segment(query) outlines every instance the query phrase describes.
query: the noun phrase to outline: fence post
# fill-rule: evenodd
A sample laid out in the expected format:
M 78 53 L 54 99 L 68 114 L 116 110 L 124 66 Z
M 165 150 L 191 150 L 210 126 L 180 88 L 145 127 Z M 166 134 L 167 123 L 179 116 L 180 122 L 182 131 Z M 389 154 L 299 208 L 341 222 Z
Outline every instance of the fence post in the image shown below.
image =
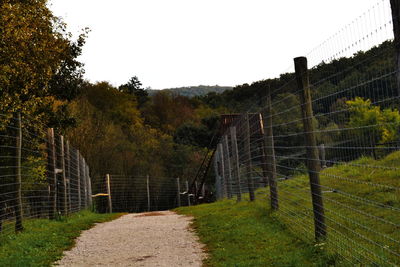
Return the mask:
M 16 154 L 15 161 L 16 159 L 15 174 L 15 190 L 16 194 L 15 201 L 15 208 L 14 206 L 15 213 L 15 217 L 16 221 L 15 226 L 15 232 L 19 232 L 23 230 L 22 219 L 22 203 L 21 182 L 22 184 L 21 175 L 21 167 L 22 145 L 22 128 L 21 115 L 19 112 L 17 115 L 17 122 L 16 141 Z
M 393 25 L 394 38 L 394 42 L 396 55 L 396 63 L 397 75 L 396 73 L 397 79 L 397 96 L 400 96 L 400 44 L 400 0 L 390 0 L 391 9 Z
M 76 153 L 76 159 L 77 177 L 77 184 L 78 202 L 78 210 L 82 209 L 81 208 L 81 172 L 80 165 L 81 163 L 80 158 L 81 156 L 79 150 L 77 150 Z
M 262 173 L 263 179 L 262 177 L 262 182 L 264 185 L 264 187 L 267 187 L 269 184 L 268 179 L 269 175 L 267 167 L 266 151 L 265 132 L 263 118 L 263 114 L 261 113 L 259 113 L 259 120 L 261 137 L 258 143 L 259 143 L 259 147 L 261 155 L 261 163 Z
M 236 134 L 236 129 L 235 125 L 230 127 L 231 140 L 233 159 L 234 171 L 236 175 L 237 191 L 237 200 L 238 202 L 241 201 L 241 181 L 240 176 L 239 161 L 238 150 Z
M 148 211 L 152 210 L 151 209 L 150 193 L 149 179 L 149 175 L 146 176 L 147 192 L 147 203 Z
M 47 175 L 49 186 L 49 219 L 55 219 L 55 217 L 57 206 L 57 199 L 56 188 L 57 184 L 56 165 L 55 145 L 54 134 L 54 130 L 53 128 L 49 128 L 47 134 Z
M 180 207 L 181 205 L 180 190 L 180 182 L 179 178 L 180 177 L 176 178 L 177 192 L 177 206 Z
M 218 155 L 219 153 L 218 148 L 217 146 L 214 156 L 214 164 L 215 182 L 215 194 L 217 201 L 220 197 L 220 183 L 219 172 Z
M 108 173 L 106 176 L 106 182 L 108 198 L 108 203 L 109 213 L 112 213 L 112 198 L 111 193 L 110 180 L 110 176 Z
M 305 135 L 307 158 L 307 166 L 309 174 L 310 185 L 311 191 L 313 208 L 315 229 L 315 239 L 318 241 L 326 237 L 326 229 L 324 211 L 322 195 L 319 176 L 320 166 L 318 152 L 318 148 L 316 142 L 315 131 L 313 123 L 313 115 L 311 97 L 311 93 L 309 85 L 309 78 L 307 64 L 307 57 L 298 57 L 294 59 L 296 77 L 298 88 L 301 91 L 300 96 L 302 115 L 303 124 Z
M 67 215 L 68 211 L 67 202 L 67 186 L 66 175 L 65 156 L 64 138 L 61 134 L 60 139 L 60 157 L 62 174 L 63 189 L 62 194 L 62 211 L 63 215 Z
M 71 193 L 71 162 L 70 149 L 69 142 L 70 141 L 66 140 L 65 154 L 66 162 L 66 170 L 67 188 L 68 206 L 68 212 L 70 213 L 72 212 Z
M 225 162 L 224 158 L 223 147 L 221 143 L 220 143 L 216 146 L 218 146 L 218 149 L 220 161 L 220 165 L 221 175 L 220 174 L 221 180 L 221 193 L 223 199 L 227 194 L 227 182 L 225 168 Z
M 251 142 L 250 138 L 251 138 L 250 128 L 249 113 L 245 113 L 245 127 L 244 146 L 246 161 L 246 172 L 250 201 L 254 201 L 255 199 L 254 188 L 254 184 L 252 178 L 252 172 L 251 151 Z
M 84 199 L 83 197 L 84 202 L 83 206 L 85 207 L 83 208 L 87 208 L 88 201 L 87 186 L 86 168 L 86 162 L 84 158 L 85 157 L 81 157 L 81 163 L 82 175 L 83 189 L 83 193 Z
M 229 199 L 232 198 L 232 180 L 231 169 L 230 154 L 228 142 L 228 137 L 226 133 L 223 137 L 223 149 L 222 153 L 225 153 L 226 156 L 224 157 L 226 160 L 227 172 L 225 172 L 227 188 L 227 196 Z
M 87 164 L 86 169 L 88 185 L 88 204 L 91 209 L 92 207 L 92 190 L 90 174 L 90 170 L 88 165 Z
M 188 206 L 191 206 L 190 196 L 189 191 L 189 184 L 187 180 L 186 181 L 186 190 L 187 194 Z
M 274 141 L 273 130 L 272 109 L 271 105 L 272 105 L 270 88 L 267 89 L 266 104 L 266 110 L 265 114 L 266 122 L 266 130 L 264 133 L 264 142 L 266 158 L 266 168 L 268 176 L 268 182 L 270 189 L 270 194 L 271 210 L 278 210 L 279 206 L 277 183 L 276 160 L 275 156 Z

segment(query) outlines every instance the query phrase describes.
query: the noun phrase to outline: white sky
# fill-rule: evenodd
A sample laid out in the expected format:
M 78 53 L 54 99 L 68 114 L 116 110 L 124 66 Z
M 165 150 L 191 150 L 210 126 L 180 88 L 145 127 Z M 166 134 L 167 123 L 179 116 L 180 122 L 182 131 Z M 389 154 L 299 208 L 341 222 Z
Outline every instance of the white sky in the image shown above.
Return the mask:
M 61 16 L 68 25 L 68 29 L 75 35 L 84 27 L 89 27 L 91 31 L 80 60 L 85 64 L 86 78 L 91 81 L 107 81 L 117 86 L 128 81 L 130 77 L 136 75 L 145 87 L 149 86 L 154 89 L 198 85 L 235 85 L 278 76 L 292 65 L 294 57 L 304 55 L 327 38 L 379 1 L 390 1 L 388 0 L 220 0 L 61 0 L 50 0 L 50 7 L 56 16 Z

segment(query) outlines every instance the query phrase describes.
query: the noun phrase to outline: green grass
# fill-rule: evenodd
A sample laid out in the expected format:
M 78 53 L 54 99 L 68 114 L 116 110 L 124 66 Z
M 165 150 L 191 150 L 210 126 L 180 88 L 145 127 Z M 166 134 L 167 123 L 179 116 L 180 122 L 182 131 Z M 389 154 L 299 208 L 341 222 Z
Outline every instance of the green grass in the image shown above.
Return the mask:
M 52 221 L 45 219 L 35 219 L 24 221 L 24 231 L 18 234 L 0 234 L 0 266 L 51 266 L 57 260 L 61 258 L 63 251 L 71 248 L 74 244 L 74 240 L 80 235 L 81 231 L 91 228 L 95 223 L 104 222 L 117 218 L 121 214 L 98 214 L 87 211 L 82 211 L 56 221 Z
M 265 201 L 259 200 L 252 203 L 245 201 L 236 204 L 235 200 L 223 200 L 215 203 L 189 207 L 184 207 L 177 209 L 178 213 L 195 216 L 193 225 L 200 238 L 201 242 L 205 244 L 209 257 L 205 264 L 209 266 L 328 266 L 334 264 L 334 257 L 329 257 L 320 246 L 315 246 L 311 243 L 306 243 L 287 230 L 285 226 L 274 218 L 268 209 Z
M 209 266 L 305 266 L 314 265 L 325 266 L 331 264 L 338 266 L 387 266 L 400 265 L 400 248 L 399 244 L 400 236 L 399 226 L 400 222 L 400 152 L 396 152 L 378 160 L 366 157 L 347 163 L 338 164 L 321 171 L 320 178 L 323 194 L 328 238 L 319 244 L 314 246 L 314 227 L 310 188 L 308 175 L 298 175 L 291 179 L 278 183 L 279 201 L 279 211 L 271 213 L 267 187 L 256 191 L 257 201 L 249 204 L 246 194 L 243 202 L 237 204 L 232 200 L 225 200 L 211 204 L 177 209 L 181 213 L 193 215 L 195 220 L 193 225 L 210 252 Z M 331 192 L 333 188 L 337 192 Z
M 400 249 L 399 243 L 400 237 L 399 227 L 400 223 L 400 173 L 398 169 L 400 161 L 400 152 L 395 152 L 379 160 L 363 157 L 357 160 L 321 170 L 320 179 L 322 187 L 325 213 L 328 235 L 325 248 L 329 253 L 335 253 L 341 255 L 342 261 L 340 265 L 359 266 L 385 266 L 400 265 Z M 311 197 L 309 186 L 308 175 L 300 175 L 292 179 L 279 183 L 280 207 L 281 211 L 276 213 L 277 218 L 286 225 L 290 225 L 293 232 L 300 233 L 304 239 L 312 240 L 313 236 L 313 223 Z M 328 192 L 332 189 L 338 192 Z

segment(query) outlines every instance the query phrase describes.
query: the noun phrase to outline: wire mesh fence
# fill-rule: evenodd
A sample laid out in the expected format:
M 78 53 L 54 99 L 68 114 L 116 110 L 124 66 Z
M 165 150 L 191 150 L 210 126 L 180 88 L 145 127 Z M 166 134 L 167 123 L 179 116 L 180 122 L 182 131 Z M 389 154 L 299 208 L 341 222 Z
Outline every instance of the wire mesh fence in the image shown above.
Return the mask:
M 60 216 L 69 214 L 86 208 L 91 205 L 91 188 L 89 168 L 83 156 L 61 135 L 55 135 L 53 129 L 48 129 L 39 122 L 24 114 L 0 115 L 0 234 L 6 234 L 12 231 L 21 231 L 23 227 L 23 221 L 35 218 L 46 218 L 55 219 Z
M 259 198 L 266 199 L 277 217 L 304 240 L 314 242 L 328 251 L 337 254 L 344 265 L 364 264 L 368 266 L 396 266 L 400 264 L 400 171 L 399 167 L 400 158 L 399 69 L 397 60 L 399 51 L 393 38 L 392 18 L 389 1 L 379 1 L 375 6 L 309 53 L 311 69 L 307 67 L 307 57 L 295 58 L 295 73 L 286 74 L 286 83 L 282 86 L 265 88 L 264 104 L 261 108 L 254 106 L 245 114 L 235 114 L 233 120 L 221 127 L 225 128 L 214 159 L 215 165 L 217 196 L 221 198 L 235 196 L 239 202 L 243 193 L 249 193 L 249 199 Z M 223 114 L 222 121 L 228 116 Z
M 167 210 L 182 206 L 189 206 L 195 203 L 194 194 L 189 191 L 189 181 L 178 178 L 168 177 L 144 176 L 118 175 L 108 175 L 94 177 L 92 185 L 93 189 L 94 205 L 96 210 L 100 212 L 141 212 Z M 201 198 L 208 198 L 211 192 L 207 186 L 203 185 L 201 189 Z

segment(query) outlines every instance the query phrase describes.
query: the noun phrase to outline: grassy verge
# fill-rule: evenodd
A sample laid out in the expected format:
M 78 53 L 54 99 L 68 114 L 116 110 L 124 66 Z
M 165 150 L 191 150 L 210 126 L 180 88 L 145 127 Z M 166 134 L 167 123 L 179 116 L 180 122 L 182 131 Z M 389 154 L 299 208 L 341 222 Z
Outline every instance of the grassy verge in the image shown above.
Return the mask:
M 318 246 L 303 241 L 287 230 L 286 227 L 274 218 L 268 209 L 265 201 L 258 200 L 252 204 L 246 201 L 236 204 L 234 200 L 224 200 L 215 203 L 189 207 L 183 207 L 176 210 L 180 213 L 194 216 L 194 227 L 199 235 L 201 241 L 205 244 L 210 256 L 206 262 L 206 265 L 213 266 L 328 266 L 334 264 L 334 257 L 330 257 Z
M 17 234 L 0 235 L 0 266 L 51 266 L 57 260 L 61 258 L 63 251 L 71 248 L 74 244 L 75 238 L 79 236 L 81 231 L 88 229 L 96 223 L 108 221 L 117 218 L 121 214 L 98 214 L 87 211 L 82 211 L 57 221 L 52 221 L 45 219 L 37 219 L 29 220 L 24 223 L 25 230 L 21 233 Z
M 399 227 L 400 223 L 400 175 L 398 167 L 400 160 L 400 152 L 396 152 L 376 161 L 366 156 L 354 161 L 335 165 L 321 171 L 320 175 L 325 211 L 325 219 L 328 234 L 324 249 L 331 253 L 340 254 L 342 260 L 341 265 L 358 266 L 391 266 L 400 264 L 400 249 L 399 245 L 400 235 Z M 275 214 L 277 218 L 294 232 L 309 240 L 313 238 L 313 222 L 311 196 L 308 175 L 299 175 L 291 179 L 279 183 L 280 211 Z
M 216 203 L 177 209 L 182 213 L 195 216 L 194 226 L 210 252 L 209 266 L 305 266 L 316 265 L 325 266 L 329 265 L 344 266 L 396 266 L 400 264 L 399 230 L 400 220 L 400 175 L 399 170 L 400 152 L 394 152 L 379 160 L 366 157 L 350 162 L 338 164 L 321 171 L 320 175 L 325 211 L 325 222 L 327 226 L 327 239 L 317 245 L 313 245 L 314 235 L 314 226 L 310 188 L 308 175 L 300 174 L 278 184 L 279 198 L 279 211 L 271 213 L 267 207 L 270 207 L 268 189 L 257 189 L 257 200 L 254 204 L 246 201 L 237 204 L 232 200 L 224 200 Z

